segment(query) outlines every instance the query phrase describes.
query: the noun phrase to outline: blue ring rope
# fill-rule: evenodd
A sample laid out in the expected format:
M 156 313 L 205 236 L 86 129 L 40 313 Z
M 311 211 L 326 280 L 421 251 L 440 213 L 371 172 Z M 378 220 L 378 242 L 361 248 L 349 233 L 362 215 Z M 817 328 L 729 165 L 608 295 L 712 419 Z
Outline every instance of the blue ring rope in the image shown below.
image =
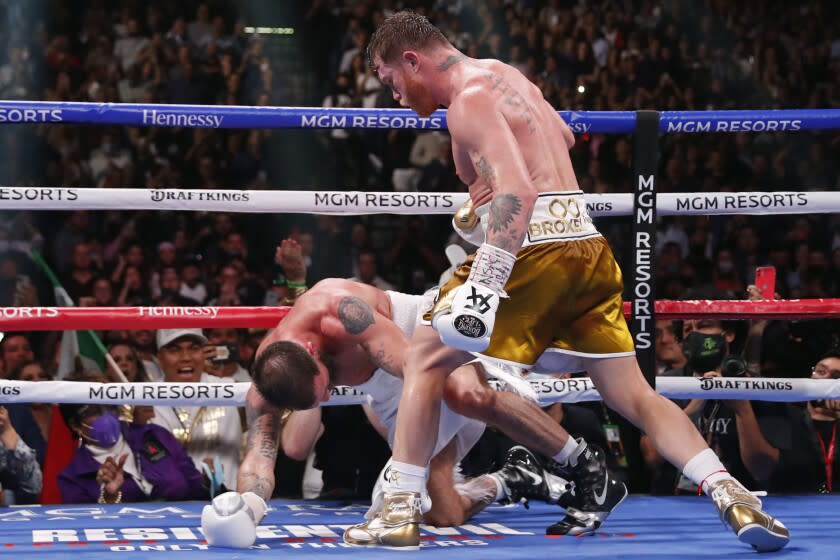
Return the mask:
M 19 123 L 50 123 L 203 128 L 288 128 L 292 129 L 305 128 L 327 129 L 342 128 L 375 129 L 446 129 L 445 110 L 438 111 L 428 118 L 421 118 L 408 109 L 370 109 L 348 108 L 216 106 L 24 101 L 0 101 L 0 124 Z M 661 111 L 660 132 L 667 133 L 797 131 L 840 129 L 840 109 L 793 109 L 789 110 Z M 637 124 L 634 111 L 559 111 L 574 133 L 633 133 Z

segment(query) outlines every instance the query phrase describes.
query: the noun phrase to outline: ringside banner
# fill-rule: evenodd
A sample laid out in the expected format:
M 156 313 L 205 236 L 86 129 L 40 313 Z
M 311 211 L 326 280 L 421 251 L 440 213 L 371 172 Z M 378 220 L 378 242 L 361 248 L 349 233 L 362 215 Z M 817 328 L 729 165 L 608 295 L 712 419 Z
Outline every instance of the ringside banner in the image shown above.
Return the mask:
M 0 404 L 15 403 L 74 403 L 242 406 L 251 383 L 98 383 L 63 381 L 43 381 L 37 382 L 0 380 Z M 817 380 L 797 378 L 723 378 L 703 379 L 691 377 L 659 377 L 655 389 L 666 397 L 684 399 L 696 398 L 709 399 L 749 399 L 782 402 L 795 402 L 826 399 L 833 400 L 840 399 L 840 380 Z M 569 379 L 534 373 L 526 378 L 534 389 L 541 404 L 560 402 L 570 403 L 601 400 L 590 378 L 573 378 Z M 337 386 L 332 388 L 330 398 L 323 406 L 359 404 L 367 402 L 367 395 L 353 387 Z M 496 390 L 504 390 L 504 385 L 496 380 L 489 381 Z
M 53 123 L 204 128 L 314 128 L 325 129 L 348 128 L 371 129 L 446 129 L 446 110 L 440 110 L 423 119 L 408 109 L 380 109 L 301 107 L 233 106 L 69 102 L 27 101 L 8 101 L 0 101 L 0 123 Z M 789 110 L 686 111 L 662 111 L 659 132 L 668 133 L 760 132 L 839 129 L 840 125 L 840 109 L 793 109 Z M 557 111 L 574 133 L 633 133 L 636 129 L 635 113 L 631 111 Z
M 252 213 L 306 213 L 342 215 L 367 214 L 397 214 L 406 215 L 451 214 L 467 199 L 467 193 L 431 193 L 279 190 L 268 191 L 169 189 L 26 187 L 0 186 L 0 210 L 97 210 L 116 209 L 243 212 Z M 840 192 L 806 191 L 783 191 L 777 192 L 703 193 L 661 193 L 656 195 L 656 214 L 660 216 L 679 215 L 763 215 L 825 213 L 840 213 Z M 629 216 L 633 214 L 633 194 L 585 194 L 588 211 L 593 217 L 616 216 Z

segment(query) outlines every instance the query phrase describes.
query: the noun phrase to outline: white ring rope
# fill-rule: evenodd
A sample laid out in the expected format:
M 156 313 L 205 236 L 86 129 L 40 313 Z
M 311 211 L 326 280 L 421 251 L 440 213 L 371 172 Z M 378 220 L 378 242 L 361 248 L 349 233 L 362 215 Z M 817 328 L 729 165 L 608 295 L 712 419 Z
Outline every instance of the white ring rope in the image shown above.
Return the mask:
M 0 404 L 21 403 L 78 403 L 164 405 L 244 406 L 250 383 L 98 383 L 67 381 L 14 381 L 2 380 L 0 384 Z M 798 378 L 721 378 L 702 379 L 691 377 L 659 377 L 656 381 L 656 391 L 667 397 L 677 399 L 745 399 L 780 402 L 799 402 L 811 400 L 840 400 L 840 380 L 818 380 Z M 538 395 L 540 404 L 559 402 L 571 403 L 602 400 L 590 378 L 563 379 L 544 375 L 532 374 L 527 378 Z M 337 386 L 332 389 L 330 400 L 324 406 L 361 404 L 367 402 L 367 395 L 353 387 Z M 490 379 L 491 384 L 499 391 L 502 387 L 499 382 Z
M 23 210 L 165 210 L 267 213 L 305 213 L 342 215 L 359 214 L 451 214 L 467 199 L 467 193 L 371 192 L 348 191 L 236 190 L 85 188 L 23 187 L 0 186 L 0 209 Z M 840 213 L 840 192 L 811 191 L 807 192 L 786 191 L 780 192 L 704 193 L 661 193 L 657 195 L 656 213 L 661 216 L 675 215 L 774 214 Z M 633 195 L 628 193 L 614 194 L 585 194 L 591 216 L 628 216 L 633 214 Z

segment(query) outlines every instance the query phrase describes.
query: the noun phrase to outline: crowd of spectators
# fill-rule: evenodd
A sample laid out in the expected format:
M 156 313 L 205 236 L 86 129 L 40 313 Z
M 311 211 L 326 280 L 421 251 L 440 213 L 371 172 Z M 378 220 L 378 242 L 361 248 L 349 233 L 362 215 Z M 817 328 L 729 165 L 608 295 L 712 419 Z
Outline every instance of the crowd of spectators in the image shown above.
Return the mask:
M 840 14 L 834 2 L 645 0 L 592 2 L 508 0 L 347 1 L 311 0 L 292 14 L 297 34 L 278 38 L 246 34 L 246 2 L 220 0 L 183 2 L 90 0 L 72 10 L 67 2 L 43 0 L 0 4 L 0 98 L 24 100 L 255 105 L 322 105 L 326 107 L 392 107 L 394 102 L 365 61 L 364 48 L 378 21 L 404 6 L 426 13 L 454 44 L 470 56 L 498 58 L 515 66 L 540 88 L 555 108 L 580 110 L 840 108 Z M 241 215 L 229 213 L 76 210 L 68 212 L 8 212 L 0 216 L 0 306 L 35 306 L 55 303 L 47 276 L 30 255 L 40 252 L 77 305 L 279 305 L 287 295 L 290 276 L 273 256 L 281 239 L 292 238 L 300 245 L 310 284 L 327 277 L 351 278 L 387 289 L 421 294 L 449 266 L 443 249 L 452 241 L 448 217 Z M 232 189 L 346 189 L 445 192 L 465 190 L 455 175 L 448 135 L 441 131 L 381 130 L 280 131 L 15 125 L 0 127 L 0 184 L 98 188 L 109 187 Z M 672 299 L 706 297 L 745 298 L 756 266 L 772 264 L 777 270 L 777 290 L 782 298 L 840 297 L 840 218 L 833 214 L 660 218 L 655 274 L 658 297 Z M 840 190 L 840 139 L 835 133 L 766 133 L 670 134 L 661 138 L 658 189 L 663 192 Z M 213 377 L 245 380 L 262 332 L 217 330 L 200 333 L 192 364 L 163 371 L 159 334 L 143 330 L 101 333 L 115 361 L 131 381 Z M 20 499 L 37 495 L 32 456 L 43 468 L 46 442 L 57 410 L 41 404 L 0 413 L 0 438 L 9 464 L 29 465 L 17 479 L 0 479 Z M 630 192 L 633 138 L 619 135 L 582 134 L 571 153 L 581 187 L 588 193 Z M 839 341 L 836 323 L 780 323 L 769 329 L 765 351 L 779 355 L 773 375 L 803 377 Z M 6 379 L 51 379 L 59 372 L 61 333 L 6 334 L 0 345 L 0 370 Z M 280 86 L 296 78 L 279 72 L 283 62 L 270 56 L 272 41 L 298 41 L 317 88 L 308 98 L 296 90 L 284 97 Z M 626 269 L 630 264 L 629 222 L 622 218 L 596 219 Z M 133 420 L 171 415 L 170 429 L 195 413 L 136 408 Z M 212 464 L 200 467 L 211 454 L 203 453 L 194 466 L 212 486 Z M 618 463 L 632 462 L 634 450 L 614 448 Z M 646 466 L 659 465 L 642 441 L 641 453 Z M 216 347 L 228 347 L 232 358 L 212 361 Z M 679 347 L 680 327 L 664 326 Z M 681 365 L 660 355 L 664 371 Z M 735 337 L 732 351 L 741 351 L 745 337 Z M 295 157 L 282 154 L 292 141 Z M 608 411 L 594 410 L 608 424 Z

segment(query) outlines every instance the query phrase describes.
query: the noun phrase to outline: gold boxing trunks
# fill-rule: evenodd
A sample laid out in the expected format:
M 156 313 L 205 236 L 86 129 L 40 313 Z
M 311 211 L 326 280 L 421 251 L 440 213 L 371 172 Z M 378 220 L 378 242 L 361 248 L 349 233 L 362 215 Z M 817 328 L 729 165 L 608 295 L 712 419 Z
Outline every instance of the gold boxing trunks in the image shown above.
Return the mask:
M 530 368 L 539 362 L 539 371 L 573 371 L 580 367 L 580 358 L 601 358 L 634 355 L 634 344 L 623 315 L 622 302 L 623 281 L 621 272 L 607 243 L 591 222 L 581 190 L 550 193 L 541 193 L 535 205 L 527 235 L 505 288 L 509 298 L 501 300 L 490 345 L 483 355 L 524 368 Z M 433 310 L 424 316 L 424 322 L 428 323 L 436 311 L 449 305 L 455 289 L 467 280 L 474 255 L 470 255 L 441 288 Z

